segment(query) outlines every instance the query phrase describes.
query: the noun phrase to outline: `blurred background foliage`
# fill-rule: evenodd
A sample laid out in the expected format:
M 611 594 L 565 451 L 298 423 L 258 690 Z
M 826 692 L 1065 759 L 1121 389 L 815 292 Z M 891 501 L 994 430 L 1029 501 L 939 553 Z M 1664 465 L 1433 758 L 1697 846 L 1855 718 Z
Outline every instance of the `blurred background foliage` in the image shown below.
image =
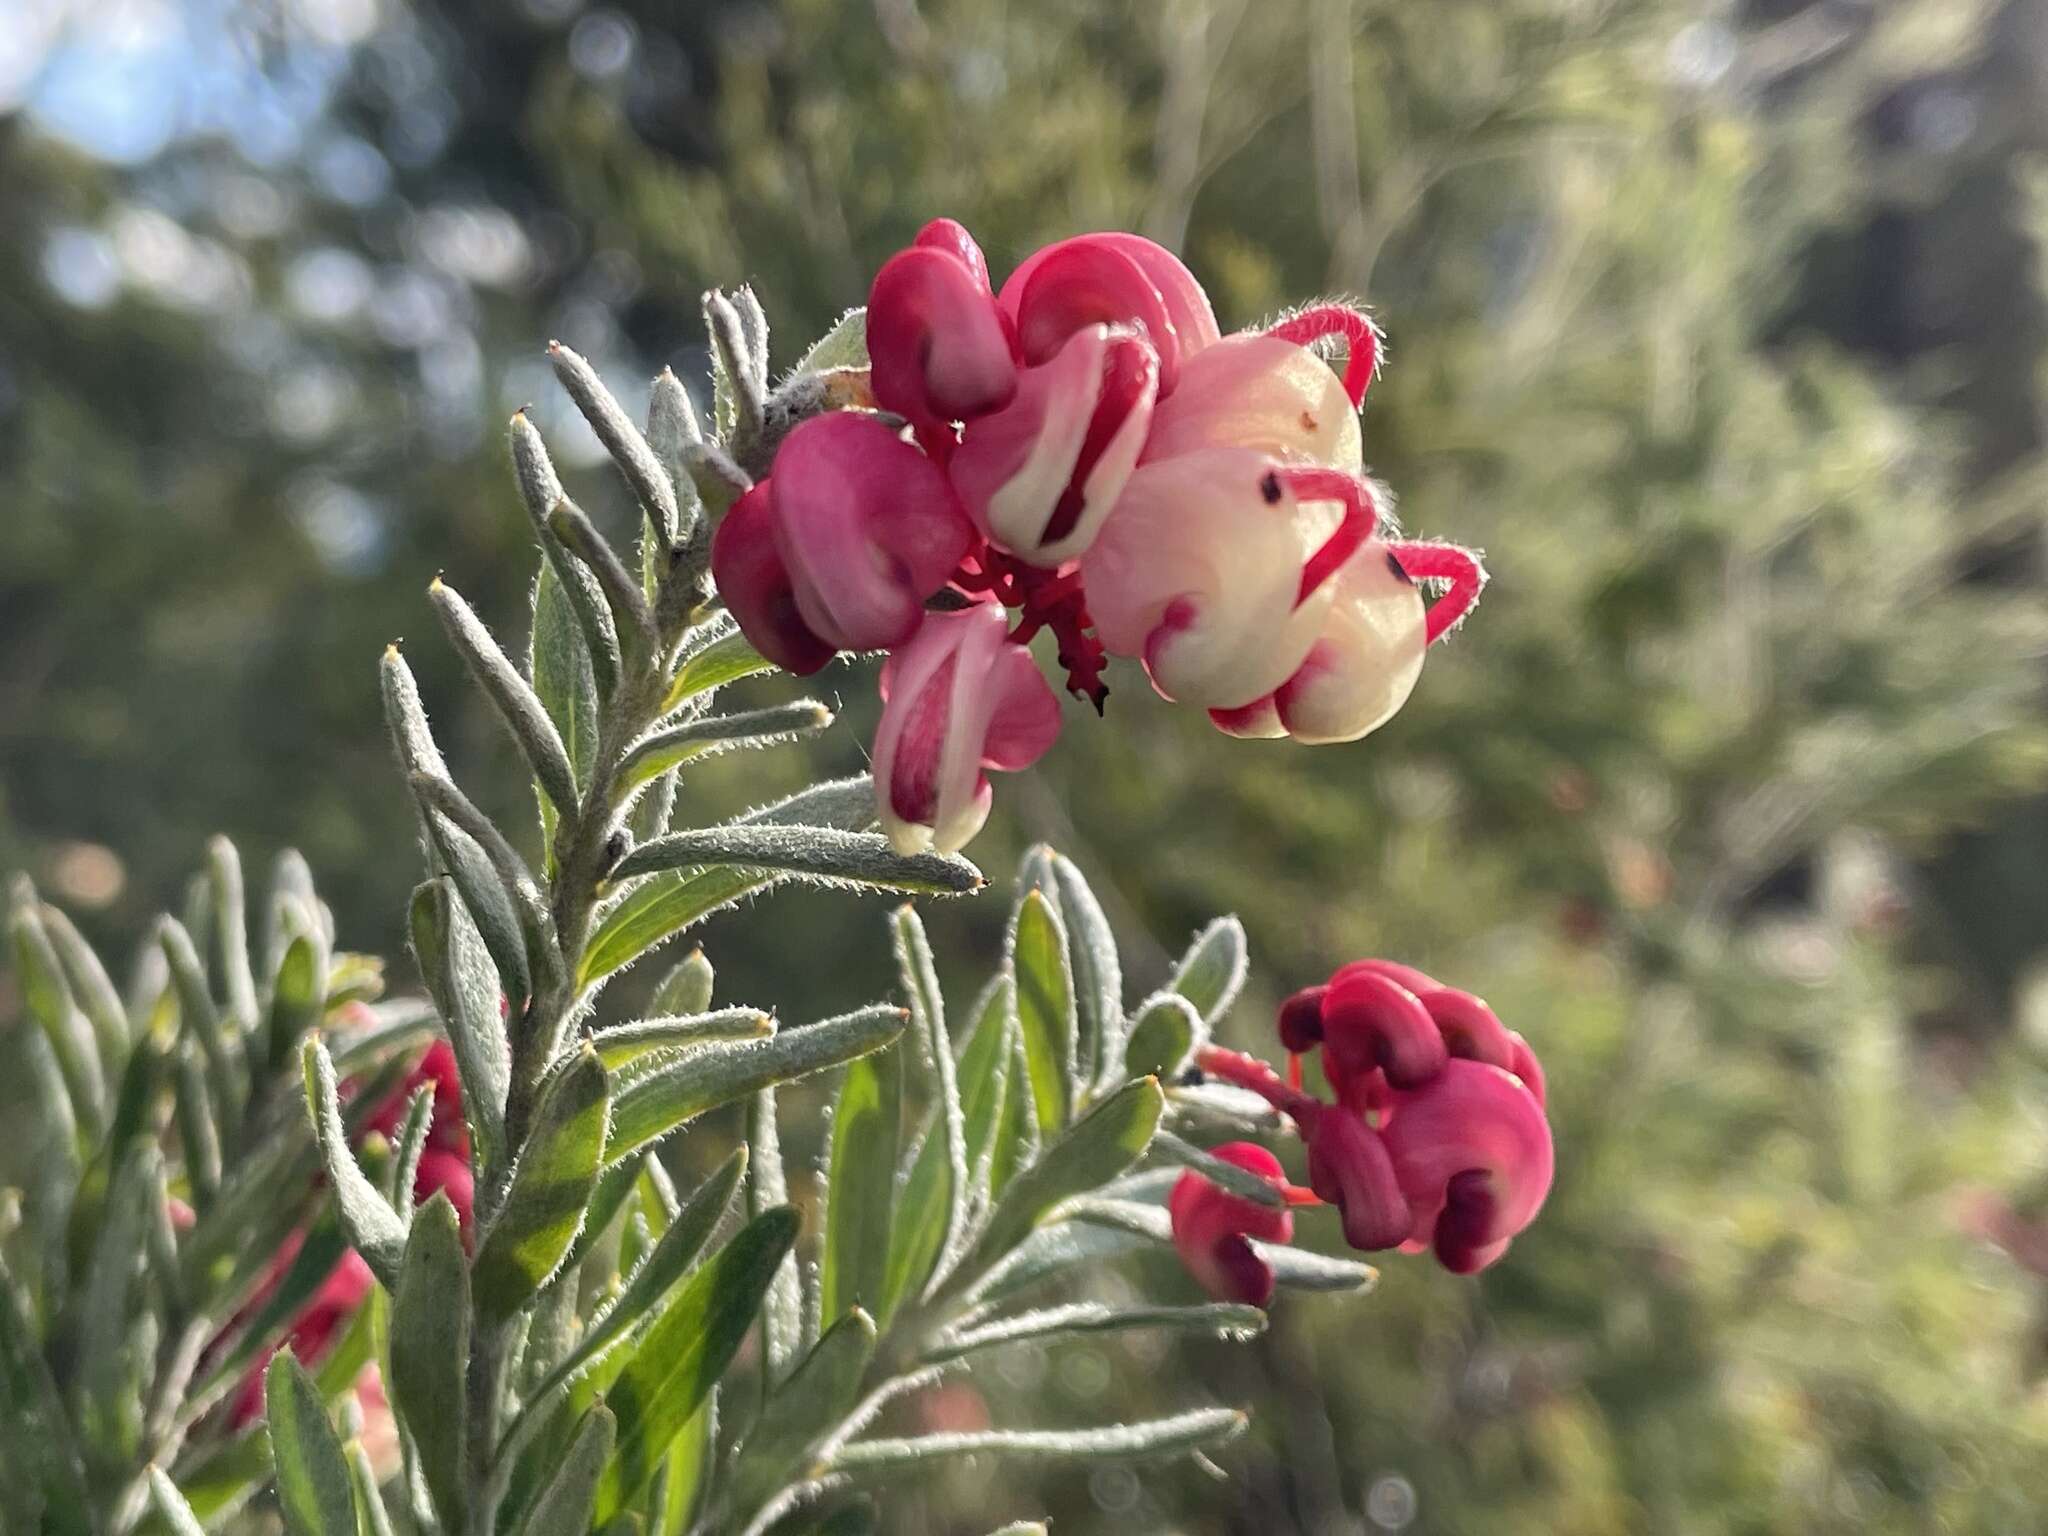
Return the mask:
M 1225 741 L 1124 674 L 1104 725 L 1079 713 L 1039 770 L 1004 784 L 977 858 L 1001 878 L 1027 840 L 1050 837 L 1089 869 L 1148 973 L 1211 911 L 1242 914 L 1260 966 L 1240 1036 L 1260 1041 L 1271 1000 L 1357 953 L 1395 953 L 1489 996 L 1550 1066 L 1561 1174 L 1545 1220 L 1477 1284 L 1395 1258 L 1378 1296 L 1353 1305 L 1287 1303 L 1255 1347 L 1075 1349 L 1003 1362 L 921 1404 L 927 1422 L 1108 1417 L 1172 1372 L 1259 1413 L 1221 1484 L 1189 1467 L 1069 1481 L 974 1467 L 933 1488 L 912 1531 L 969 1532 L 1046 1506 L 1068 1531 L 2028 1531 L 2048 1504 L 2048 1404 L 2037 1384 L 2040 1282 L 1974 1234 L 1987 1189 L 2029 1204 L 2048 1165 L 2042 960 L 2048 822 L 2043 515 L 2048 508 L 2048 7 L 2039 0 L 1034 0 L 10 0 L 0 57 L 0 847 L 102 938 L 136 934 L 213 829 L 310 855 L 349 944 L 396 954 L 413 853 L 377 716 L 372 666 L 385 640 L 428 630 L 421 588 L 439 567 L 515 635 L 531 564 L 503 453 L 505 415 L 530 400 L 593 507 L 626 527 L 624 497 L 548 378 L 539 346 L 555 335 L 594 358 L 631 403 L 664 362 L 702 381 L 701 288 L 754 282 L 790 361 L 928 216 L 969 222 L 1000 272 L 1041 241 L 1088 227 L 1135 227 L 1184 251 L 1230 326 L 1322 292 L 1365 295 L 1391 333 L 1391 368 L 1368 403 L 1367 452 L 1415 530 L 1486 546 L 1497 583 L 1398 720 L 1364 745 L 1313 750 Z M 805 1016 L 887 986 L 879 908 L 793 894 L 707 930 L 724 990 Z M 492 810 L 518 816 L 526 789 L 438 643 L 409 649 L 450 754 Z M 999 897 L 934 916 L 961 994 L 996 946 Z M 827 674 L 850 718 L 813 756 L 821 769 L 858 767 L 873 683 L 858 668 Z M 729 758 L 693 785 L 721 811 L 784 786 Z

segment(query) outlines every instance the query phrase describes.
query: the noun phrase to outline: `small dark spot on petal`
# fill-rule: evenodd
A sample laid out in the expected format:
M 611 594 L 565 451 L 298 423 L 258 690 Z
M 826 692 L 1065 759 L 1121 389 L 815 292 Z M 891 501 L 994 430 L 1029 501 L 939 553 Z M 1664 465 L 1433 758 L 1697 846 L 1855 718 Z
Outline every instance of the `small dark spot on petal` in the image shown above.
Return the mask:
M 1388 552 L 1385 558 L 1390 572 L 1399 580 L 1408 585 L 1413 585 L 1413 581 L 1397 558 L 1392 552 Z
M 1282 487 L 1276 472 L 1269 470 L 1262 478 L 1259 485 L 1260 493 L 1267 504 L 1271 505 L 1278 504 L 1282 498 Z

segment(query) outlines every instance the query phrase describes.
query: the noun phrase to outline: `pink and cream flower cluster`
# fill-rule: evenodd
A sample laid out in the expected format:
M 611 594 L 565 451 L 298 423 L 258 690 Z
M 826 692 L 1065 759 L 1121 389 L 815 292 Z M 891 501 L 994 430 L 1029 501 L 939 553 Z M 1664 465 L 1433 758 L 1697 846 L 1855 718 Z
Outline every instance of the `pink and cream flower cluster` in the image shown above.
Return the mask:
M 958 849 L 980 829 L 991 803 L 986 771 L 1026 768 L 1049 748 L 1061 724 L 1055 695 L 1024 647 L 1043 629 L 1054 635 L 1069 690 L 1102 708 L 1107 656 L 1136 659 L 1162 697 L 1202 707 L 1229 734 L 1322 743 L 1355 740 L 1390 719 L 1414 688 L 1427 646 L 1465 617 L 1486 578 L 1476 556 L 1464 548 L 1396 539 L 1381 494 L 1364 475 L 1358 411 L 1380 361 L 1379 335 L 1364 314 L 1335 304 L 1310 308 L 1268 329 L 1222 336 L 1206 293 L 1174 255 L 1137 235 L 1102 232 L 1060 241 L 1029 256 L 996 291 L 979 247 L 958 223 L 937 219 L 877 273 L 865 317 L 875 412 L 840 411 L 809 419 L 784 438 L 768 474 L 734 505 L 715 535 L 712 570 L 732 614 L 761 654 L 794 673 L 814 673 L 841 651 L 889 650 L 874 763 L 882 822 L 899 849 Z M 1349 349 L 1341 378 L 1314 349 L 1329 339 Z M 1449 583 L 1429 604 L 1418 582 Z
M 1272 1152 L 1249 1141 L 1225 1145 L 1215 1154 L 1281 1191 L 1282 1205 L 1262 1204 L 1192 1171 L 1182 1176 L 1169 1201 L 1175 1245 L 1192 1276 L 1216 1297 L 1265 1305 L 1275 1285 L 1274 1270 L 1252 1242 L 1285 1243 L 1293 1236 L 1291 1205 L 1334 1205 L 1347 1243 L 1358 1250 L 1431 1251 L 1452 1273 L 1472 1274 L 1494 1263 L 1535 1217 L 1552 1185 L 1553 1145 L 1544 1109 L 1544 1077 L 1531 1047 L 1480 999 L 1396 962 L 1368 959 L 1345 965 L 1324 984 L 1299 992 L 1281 1008 L 1277 1028 L 1291 1061 L 1287 1080 L 1255 1057 L 1209 1045 L 1196 1058 L 1204 1073 L 1259 1095 L 1290 1120 L 1305 1145 L 1309 1188 L 1292 1186 Z M 1318 1050 L 1333 1099 L 1317 1098 L 1301 1088 L 1300 1058 Z

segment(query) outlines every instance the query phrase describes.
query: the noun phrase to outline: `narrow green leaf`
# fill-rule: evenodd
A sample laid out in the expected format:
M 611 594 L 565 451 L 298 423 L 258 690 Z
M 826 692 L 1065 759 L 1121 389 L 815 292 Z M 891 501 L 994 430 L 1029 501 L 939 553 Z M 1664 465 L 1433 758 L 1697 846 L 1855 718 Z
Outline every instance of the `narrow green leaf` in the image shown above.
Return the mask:
M 195 1211 L 207 1215 L 217 1197 L 223 1176 L 223 1158 L 220 1129 L 207 1086 L 202 1060 L 196 1048 L 188 1043 L 179 1054 L 173 1079 L 176 1110 L 174 1120 Z
M 978 1209 L 990 1200 L 992 1165 L 1003 1123 L 1006 1093 L 1013 1091 L 1011 1068 L 1019 1053 L 1012 978 L 999 973 L 978 998 L 971 1017 L 970 1032 L 962 1047 L 959 1069 L 967 1151 L 972 1175 L 972 1205 Z
M 350 1470 L 360 1523 L 358 1536 L 396 1536 L 381 1495 L 379 1478 L 360 1439 L 349 1440 L 344 1449 Z
M 228 1011 L 238 1032 L 253 1030 L 258 1020 L 255 981 L 251 967 L 248 941 L 245 888 L 239 853 L 232 842 L 222 836 L 214 836 L 207 844 L 207 871 L 214 925 L 214 953 L 217 957 Z
M 25 879 L 16 882 L 12 894 L 9 928 L 15 963 L 29 1013 L 38 1023 L 61 1072 L 78 1124 L 89 1143 L 97 1141 L 106 1126 L 106 1086 L 91 1024 L 77 1006 L 56 951 L 44 927 L 35 894 Z
M 506 1442 L 509 1447 L 522 1443 L 519 1433 L 557 1388 L 606 1354 L 613 1344 L 662 1308 L 671 1291 L 701 1255 L 729 1206 L 749 1163 L 748 1148 L 738 1147 L 684 1204 L 650 1254 L 635 1269 L 613 1303 L 593 1319 L 579 1340 L 529 1396 L 528 1405 Z
M 881 834 L 797 826 L 738 825 L 675 832 L 636 848 L 620 862 L 613 878 L 622 880 L 672 869 L 735 865 L 822 881 L 926 894 L 965 894 L 984 883 L 979 871 L 960 855 L 899 854 Z
M 995 1430 L 856 1442 L 841 1449 L 834 1463 L 839 1470 L 867 1473 L 883 1472 L 951 1457 L 987 1455 L 1034 1461 L 1121 1461 L 1171 1456 L 1234 1438 L 1247 1426 L 1246 1416 L 1234 1409 L 1201 1409 L 1165 1418 L 1077 1430 Z
M 1114 935 L 1091 887 L 1073 861 L 1051 852 L 1050 863 L 1059 899 L 1059 912 L 1067 928 L 1077 1022 L 1075 1075 L 1082 1084 L 1100 1077 L 1103 1088 L 1122 1080 L 1123 1037 L 1122 977 L 1120 959 Z
M 1075 1086 L 1076 1016 L 1073 979 L 1064 924 L 1058 911 L 1040 890 L 1028 891 L 1019 905 L 1011 928 L 1009 969 L 1015 981 L 1017 1010 L 1030 1087 L 1038 1123 L 1048 1137 L 1066 1126 Z
M 688 537 L 702 513 L 700 501 L 683 459 L 686 446 L 703 442 L 703 433 L 687 390 L 671 369 L 665 367 L 655 380 L 650 393 L 648 426 L 645 435 L 649 446 L 675 494 L 678 508 L 677 539 Z
M 748 1107 L 747 1140 L 753 1151 L 752 1175 L 748 1185 L 749 1214 L 757 1217 L 789 1202 L 786 1175 L 780 1146 L 776 1094 L 772 1087 L 754 1093 Z M 803 1330 L 802 1285 L 793 1253 L 780 1264 L 763 1307 L 764 1376 L 770 1385 L 780 1380 L 792 1365 L 801 1346 Z
M 702 1014 L 709 1010 L 715 987 L 715 970 L 699 946 L 669 970 L 655 989 L 650 1002 L 652 1014 L 666 1016 L 686 1016 Z
M 819 372 L 841 368 L 861 368 L 869 365 L 866 335 L 866 310 L 861 306 L 849 310 L 810 347 L 796 365 L 795 373 Z
M 547 353 L 560 381 L 624 477 L 663 545 L 673 542 L 677 534 L 678 514 L 674 491 L 652 449 L 588 362 L 573 350 L 552 342 Z
M 614 1100 L 612 1131 L 606 1159 L 612 1162 L 663 1137 L 703 1112 L 757 1091 L 847 1062 L 887 1046 L 901 1033 L 908 1019 L 902 1009 L 877 1005 L 801 1028 L 786 1028 L 767 1040 L 701 1048 L 646 1073 L 622 1088 Z
M 759 654 L 735 626 L 686 657 L 675 673 L 661 707 L 663 713 L 668 713 L 687 700 L 748 677 L 774 670 L 774 664 Z
M 81 1404 L 80 1423 L 88 1441 L 106 1455 L 134 1455 L 141 1435 L 140 1404 L 134 1400 L 130 1351 L 131 1303 L 142 1264 L 153 1203 L 161 1181 L 161 1157 L 155 1146 L 143 1142 L 124 1159 L 113 1180 L 76 1313 L 78 1336 L 75 1376 Z
M 1144 1000 L 1134 1015 L 1124 1056 L 1123 1071 L 1133 1075 L 1155 1075 L 1167 1080 L 1178 1074 L 1205 1033 L 1201 1015 L 1191 1000 L 1175 991 L 1161 991 Z
M 491 700 L 500 719 L 558 812 L 574 815 L 578 807 L 575 776 L 560 735 L 535 692 L 460 595 L 436 577 L 428 593 L 445 631 L 476 682 Z
M 29 1528 L 54 1536 L 95 1536 L 99 1529 L 87 1488 L 86 1472 L 62 1398 L 38 1339 L 29 1302 L 0 1260 L 0 1438 L 0 1459 L 9 1477 L 0 1487 L 0 1513 L 22 1508 L 37 1524 Z
M 410 939 L 419 968 L 444 1022 L 461 1078 L 463 1110 L 475 1133 L 481 1166 L 495 1170 L 506 1156 L 504 1115 L 511 1074 L 510 1047 L 501 1015 L 499 978 L 476 926 L 447 876 L 425 881 L 413 893 L 409 914 Z
M 776 1033 L 775 1020 L 756 1009 L 736 1007 L 705 1013 L 656 1017 L 599 1030 L 589 1039 L 606 1068 L 617 1068 L 656 1051 L 714 1044 L 750 1041 L 772 1037 Z
M 467 1421 L 465 1382 L 469 1356 L 470 1286 L 458 1215 L 445 1194 L 439 1192 L 414 1215 L 392 1301 L 389 1345 L 394 1407 L 411 1435 L 437 1513 L 445 1530 L 462 1531 L 467 1490 L 465 1480 Z
M 880 1307 L 885 1292 L 894 1204 L 894 1184 L 901 1129 L 902 1051 L 895 1045 L 855 1060 L 848 1066 L 832 1112 L 819 1284 L 821 1315 L 836 1318 L 860 1306 Z
M 601 1477 L 614 1447 L 617 1425 L 613 1414 L 600 1403 L 586 1412 L 562 1460 L 532 1506 L 521 1528 L 525 1536 L 585 1536 L 590 1531 Z
M 892 1243 L 888 1287 L 880 1320 L 885 1329 L 903 1302 L 923 1293 L 945 1255 L 966 1239 L 965 1215 L 957 1233 L 949 1233 L 944 1206 L 955 1180 L 943 1130 L 935 1124 L 924 1135 L 899 1196 L 899 1214 Z M 998 978 L 977 1005 L 957 1071 L 968 1194 L 977 1203 L 985 1197 L 988 1170 L 1013 1041 L 1007 978 Z
M 907 904 L 897 910 L 892 919 L 892 947 L 920 1045 L 919 1060 L 924 1069 L 938 1113 L 937 1144 L 944 1155 L 944 1200 L 938 1211 L 942 1251 L 953 1251 L 966 1227 L 971 1180 L 962 1094 L 941 992 L 927 935 L 915 907 Z
M 1233 1004 L 1244 983 L 1248 971 L 1247 944 L 1243 926 L 1235 916 L 1223 916 L 1212 921 L 1196 937 L 1176 967 L 1167 987 L 1188 999 L 1206 1024 L 1213 1025 Z
M 340 1112 L 334 1067 L 322 1040 L 309 1039 L 302 1051 L 305 1092 L 336 1207 L 351 1242 L 385 1288 L 395 1290 L 407 1241 L 406 1224 L 363 1172 L 351 1150 Z
M 205 973 L 190 933 L 175 919 L 167 915 L 159 920 L 158 936 L 176 988 L 183 1027 L 198 1044 L 206 1061 L 209 1094 L 226 1139 L 231 1139 L 239 1124 L 243 1099 L 239 1051 L 212 998 Z
M 553 566 L 543 559 L 534 585 L 528 663 L 535 690 L 561 738 L 579 787 L 588 783 L 595 764 L 601 705 L 597 681 L 584 631 L 573 604 Z
M 350 1470 L 316 1385 L 290 1350 L 280 1350 L 273 1358 L 265 1377 L 265 1416 L 275 1465 L 278 1502 L 288 1536 L 358 1536 Z
M 691 1530 L 706 1497 L 716 1461 L 719 1393 L 715 1386 L 669 1447 L 663 1470 L 660 1503 L 656 1510 L 658 1525 L 649 1528 L 661 1536 L 683 1536 Z
M 1026 1313 L 994 1322 L 953 1330 L 940 1338 L 922 1357 L 927 1364 L 950 1360 L 987 1349 L 1025 1343 L 1041 1346 L 1051 1342 L 1094 1334 L 1153 1329 L 1208 1334 L 1221 1337 L 1241 1337 L 1264 1332 L 1267 1314 L 1255 1307 L 1232 1303 L 1212 1303 L 1204 1305 L 1112 1307 L 1097 1303 L 1078 1303 Z
M 635 743 L 623 761 L 618 776 L 618 790 L 624 793 L 692 759 L 739 749 L 755 749 L 788 743 L 827 730 L 835 718 L 831 710 L 818 701 L 808 699 L 734 714 L 704 716 L 652 732 Z
M 516 483 L 548 569 L 581 634 L 585 656 L 600 697 L 609 697 L 615 688 L 621 665 L 619 642 L 609 610 L 591 574 L 564 549 L 547 527 L 548 515 L 565 493 L 538 432 L 522 410 L 511 417 L 509 436 Z
M 92 1026 L 103 1071 L 110 1076 L 117 1074 L 126 1062 L 131 1041 L 127 1016 L 119 994 L 96 953 L 61 910 L 45 904 L 38 909 L 45 933 L 59 960 L 74 999 Z
M 629 663 L 635 667 L 661 651 L 654 616 L 642 584 L 626 566 L 622 558 L 576 503 L 565 495 L 548 513 L 548 530 L 593 574 L 606 601 Z
M 551 1080 L 536 1111 L 533 1128 L 520 1155 L 504 1203 L 476 1255 L 473 1280 L 479 1313 L 486 1318 L 507 1318 L 546 1282 L 573 1244 L 605 1153 L 610 1105 L 609 1078 L 595 1050 L 586 1046 L 582 1054 Z
M 651 1326 L 614 1384 L 607 1400 L 619 1422 L 617 1449 L 601 1483 L 597 1503 L 597 1521 L 608 1521 L 646 1486 L 666 1449 L 707 1397 L 752 1326 L 775 1272 L 794 1241 L 799 1222 L 795 1212 L 785 1207 L 755 1219 L 694 1274 Z
M 874 1320 L 858 1307 L 839 1318 L 767 1401 L 735 1467 L 735 1506 L 743 1522 L 786 1483 L 805 1474 L 804 1459 L 844 1417 L 859 1398 L 862 1382 L 875 1354 L 877 1332 Z
M 1155 1079 L 1146 1078 L 1131 1082 L 1100 1103 L 1046 1149 L 1040 1160 L 1017 1174 L 992 1215 L 968 1270 L 976 1272 L 1012 1249 L 1061 1201 L 1093 1190 L 1129 1169 L 1147 1149 L 1164 1108 L 1164 1095 Z
M 523 1009 L 536 977 L 555 978 L 562 972 L 550 918 L 531 871 L 503 833 L 446 777 L 425 771 L 409 774 L 408 783 L 423 813 L 432 849 L 475 923 L 496 970 L 501 991 Z
M 205 1536 L 204 1529 L 198 1518 L 170 1478 L 155 1463 L 146 1468 L 153 1504 L 173 1536 Z
M 622 966 L 703 917 L 785 877 L 750 870 L 725 869 L 655 876 L 643 881 L 602 913 L 579 970 L 579 985 L 586 985 Z M 730 825 L 813 825 L 854 830 L 871 825 L 876 817 L 872 779 L 861 775 L 817 784 L 738 819 Z
M 266 1061 L 273 1070 L 290 1061 L 296 1054 L 300 1041 L 316 1027 L 326 1012 L 327 978 L 330 956 L 326 937 L 316 921 L 288 942 L 274 977 L 266 1034 Z
M 1040 1141 L 1029 1077 L 1029 1064 L 1020 1037 L 1014 1047 L 1006 1079 L 1006 1086 L 989 1162 L 987 1198 L 992 1202 L 1001 1198 L 1020 1170 L 1035 1159 Z

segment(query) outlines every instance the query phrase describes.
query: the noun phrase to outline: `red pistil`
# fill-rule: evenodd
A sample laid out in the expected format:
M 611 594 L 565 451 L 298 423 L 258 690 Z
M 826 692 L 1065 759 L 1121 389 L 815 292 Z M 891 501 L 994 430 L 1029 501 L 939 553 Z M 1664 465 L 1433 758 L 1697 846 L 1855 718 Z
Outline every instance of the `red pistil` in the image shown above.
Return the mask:
M 1354 408 L 1360 406 L 1381 362 L 1381 336 L 1370 318 L 1360 311 L 1339 305 L 1313 306 L 1270 328 L 1266 334 L 1304 347 L 1327 337 L 1343 337 L 1349 350 L 1342 384 Z
M 1071 564 L 1051 570 L 1029 565 L 983 541 L 963 559 L 951 578 L 952 587 L 973 597 L 992 596 L 1006 607 L 1019 609 L 1019 618 L 1007 638 L 1018 644 L 1027 643 L 1042 630 L 1050 630 L 1057 639 L 1059 664 L 1066 670 L 1068 691 L 1087 700 L 1101 713 L 1109 690 L 1100 678 L 1106 663 L 1106 650 L 1093 633 L 1078 568 Z

